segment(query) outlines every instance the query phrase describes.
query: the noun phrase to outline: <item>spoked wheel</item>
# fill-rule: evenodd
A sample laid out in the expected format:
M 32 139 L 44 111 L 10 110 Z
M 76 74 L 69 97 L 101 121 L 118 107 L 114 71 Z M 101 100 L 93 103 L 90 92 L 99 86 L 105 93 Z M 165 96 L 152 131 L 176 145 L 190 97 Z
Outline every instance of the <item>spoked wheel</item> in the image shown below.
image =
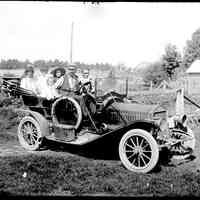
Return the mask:
M 18 128 L 18 138 L 21 145 L 23 147 L 28 150 L 33 150 L 31 151 L 37 150 L 41 147 L 42 141 L 43 137 L 42 139 L 41 131 L 40 127 L 38 123 L 33 117 L 27 116 L 21 120 L 19 125 Z
M 152 170 L 156 165 L 158 161 L 159 157 L 159 149 L 156 141 L 151 134 L 146 131 L 139 129 L 133 129 L 129 131 L 121 138 L 121 140 L 119 146 L 119 155 L 121 160 L 123 164 L 128 170 L 139 173 L 146 173 Z

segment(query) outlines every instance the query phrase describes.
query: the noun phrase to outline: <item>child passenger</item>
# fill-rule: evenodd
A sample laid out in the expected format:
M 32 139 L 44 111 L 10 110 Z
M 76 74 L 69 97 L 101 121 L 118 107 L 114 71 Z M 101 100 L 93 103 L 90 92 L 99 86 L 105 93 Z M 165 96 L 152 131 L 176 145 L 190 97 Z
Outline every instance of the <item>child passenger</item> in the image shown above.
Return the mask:
M 44 86 L 43 84 L 42 92 L 41 96 L 48 99 L 48 100 L 56 98 L 60 96 L 57 91 L 54 85 L 54 78 L 52 74 L 47 74 L 49 75 L 46 75 L 45 79 L 46 81 Z
M 47 86 L 48 86 L 50 91 L 49 94 L 50 97 L 55 98 L 60 96 L 60 94 L 58 94 L 58 92 L 54 84 L 55 84 L 54 76 L 51 74 L 49 76 L 48 74 L 47 81 Z

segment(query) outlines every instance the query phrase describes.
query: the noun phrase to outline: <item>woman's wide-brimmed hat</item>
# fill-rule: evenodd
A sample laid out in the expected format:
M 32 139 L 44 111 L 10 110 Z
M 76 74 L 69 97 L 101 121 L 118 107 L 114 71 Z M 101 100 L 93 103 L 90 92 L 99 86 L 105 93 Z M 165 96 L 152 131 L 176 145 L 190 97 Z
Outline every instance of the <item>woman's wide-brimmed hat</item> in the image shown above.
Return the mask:
M 53 74 L 54 78 L 56 75 L 57 71 L 60 71 L 62 75 L 63 76 L 66 72 L 65 68 L 63 67 L 57 67 L 55 68 L 49 73 Z

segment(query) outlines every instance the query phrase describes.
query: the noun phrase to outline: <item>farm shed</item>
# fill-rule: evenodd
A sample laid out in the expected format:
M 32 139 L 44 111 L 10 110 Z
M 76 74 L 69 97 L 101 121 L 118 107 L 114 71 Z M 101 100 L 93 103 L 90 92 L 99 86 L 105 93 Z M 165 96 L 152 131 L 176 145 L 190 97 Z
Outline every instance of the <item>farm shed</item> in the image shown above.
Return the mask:
M 196 60 L 196 62 L 195 60 L 187 70 L 186 73 L 187 73 L 188 87 L 188 93 L 191 94 L 200 94 L 200 60 Z

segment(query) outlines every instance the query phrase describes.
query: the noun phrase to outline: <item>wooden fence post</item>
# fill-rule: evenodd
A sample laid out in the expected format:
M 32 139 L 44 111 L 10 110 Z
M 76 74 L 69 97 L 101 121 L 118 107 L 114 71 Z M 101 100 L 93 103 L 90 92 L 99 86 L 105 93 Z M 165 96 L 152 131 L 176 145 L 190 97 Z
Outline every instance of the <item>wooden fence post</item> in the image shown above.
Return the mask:
M 184 114 L 184 90 L 185 89 L 181 88 L 177 90 L 176 93 L 176 105 L 175 112 L 176 110 L 176 115 L 183 116 Z

